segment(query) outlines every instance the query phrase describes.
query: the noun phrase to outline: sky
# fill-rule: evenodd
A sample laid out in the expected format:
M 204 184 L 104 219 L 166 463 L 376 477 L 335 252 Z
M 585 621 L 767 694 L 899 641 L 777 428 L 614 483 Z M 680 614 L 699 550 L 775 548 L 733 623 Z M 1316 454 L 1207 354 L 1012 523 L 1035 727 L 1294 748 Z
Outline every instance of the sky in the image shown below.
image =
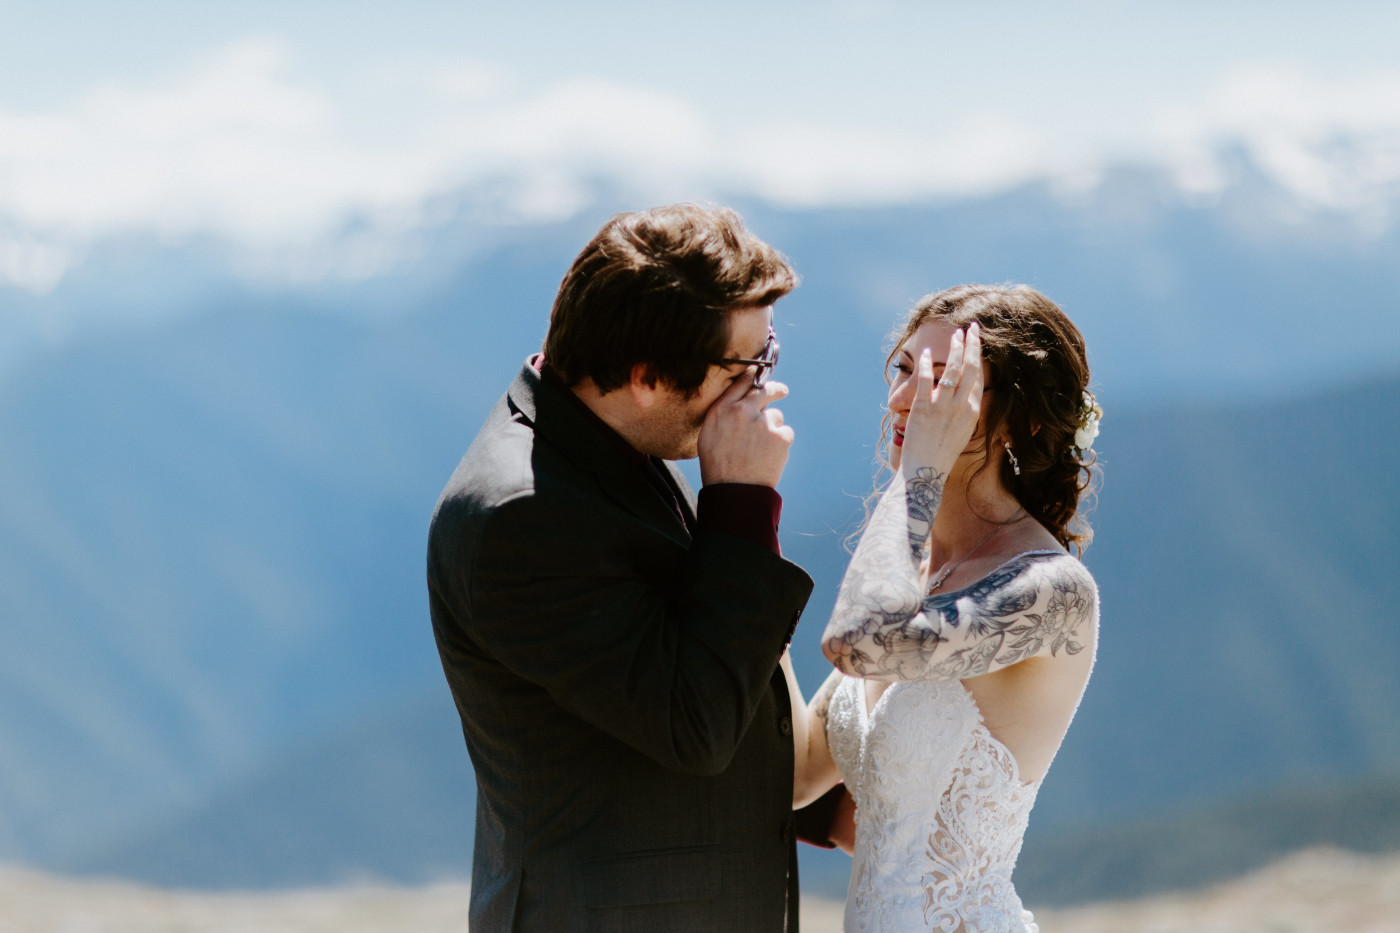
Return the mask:
M 1392 3 L 1140 3 L 1117 0 L 1041 3 L 995 0 L 979 4 L 885 0 L 733 2 L 519 0 L 513 3 L 212 0 L 192 5 L 171 0 L 0 2 L 0 277 L 39 291 L 61 274 L 76 244 L 135 230 L 176 238 L 210 233 L 272 248 L 320 237 L 354 217 L 392 232 L 424 223 L 434 198 L 466 190 L 486 215 L 505 220 L 566 218 L 585 203 L 588 178 L 612 178 L 640 202 L 751 197 L 791 206 L 883 204 L 984 194 L 1043 177 L 1069 187 L 1091 185 L 1106 164 L 1128 160 L 1168 165 L 1183 188 L 1207 192 L 1222 182 L 1214 153 L 1222 142 L 1241 142 L 1285 185 L 1316 205 L 1359 209 L 1400 186 L 1400 5 Z

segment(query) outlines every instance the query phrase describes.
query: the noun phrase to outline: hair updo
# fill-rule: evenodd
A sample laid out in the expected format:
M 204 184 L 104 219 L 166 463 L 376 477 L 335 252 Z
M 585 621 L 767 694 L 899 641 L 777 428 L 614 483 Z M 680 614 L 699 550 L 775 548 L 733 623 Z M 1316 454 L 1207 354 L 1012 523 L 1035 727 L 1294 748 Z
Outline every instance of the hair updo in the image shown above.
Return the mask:
M 983 399 L 982 469 L 994 461 L 994 448 L 1008 439 L 1021 471 L 1017 476 L 1008 457 L 1001 457 L 1001 481 L 1023 507 L 1063 545 L 1082 553 L 1093 533 L 1078 507 L 1097 479 L 1096 454 L 1076 448 L 1076 434 L 1083 423 L 1089 370 L 1082 334 L 1057 305 L 1029 286 L 961 285 L 923 297 L 911 311 L 886 361 L 886 376 L 901 347 L 925 322 L 941 319 L 961 329 L 976 321 L 979 325 L 989 390 Z

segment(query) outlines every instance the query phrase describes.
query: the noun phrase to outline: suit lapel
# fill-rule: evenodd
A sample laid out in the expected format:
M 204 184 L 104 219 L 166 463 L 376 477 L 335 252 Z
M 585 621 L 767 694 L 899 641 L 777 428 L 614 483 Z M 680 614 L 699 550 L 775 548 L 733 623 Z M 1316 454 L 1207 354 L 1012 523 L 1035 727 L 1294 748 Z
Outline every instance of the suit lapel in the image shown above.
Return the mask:
M 577 466 L 594 476 L 602 492 L 624 510 L 656 528 L 682 546 L 690 547 L 691 537 L 681 519 L 653 488 L 637 467 L 627 461 L 622 452 L 579 411 L 574 400 L 567 398 L 527 363 L 517 376 L 507 393 L 507 401 L 514 413 L 534 428 L 537 438 L 546 440 Z M 665 465 L 682 494 L 681 506 L 693 528 L 694 518 L 693 495 L 683 477 L 671 463 Z
M 612 468 L 595 471 L 600 487 L 618 504 L 639 518 L 652 525 L 680 544 L 688 548 L 691 543 L 691 537 L 680 517 L 641 474 L 637 468 L 625 462 L 619 452 L 613 451 L 616 463 Z

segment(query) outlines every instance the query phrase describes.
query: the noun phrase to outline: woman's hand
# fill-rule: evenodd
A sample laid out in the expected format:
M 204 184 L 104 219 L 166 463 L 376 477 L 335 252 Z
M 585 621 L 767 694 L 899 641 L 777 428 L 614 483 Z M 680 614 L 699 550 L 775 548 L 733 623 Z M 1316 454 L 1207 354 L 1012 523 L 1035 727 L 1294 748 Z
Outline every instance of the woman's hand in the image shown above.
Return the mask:
M 978 425 L 984 383 L 979 326 L 974 322 L 965 330 L 955 330 L 952 336 L 947 362 L 941 377 L 935 381 L 931 350 L 925 347 L 918 360 L 915 396 L 904 429 L 904 439 L 900 455 L 900 471 L 907 479 L 917 476 L 922 469 L 931 468 L 943 477 L 948 476 L 958 456 L 968 445 Z

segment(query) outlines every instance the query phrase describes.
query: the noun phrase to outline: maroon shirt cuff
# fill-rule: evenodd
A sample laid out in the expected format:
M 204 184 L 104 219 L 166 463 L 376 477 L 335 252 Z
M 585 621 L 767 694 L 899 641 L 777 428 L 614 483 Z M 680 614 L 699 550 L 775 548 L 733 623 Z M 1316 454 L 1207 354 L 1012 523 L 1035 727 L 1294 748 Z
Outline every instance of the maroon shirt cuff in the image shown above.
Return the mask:
M 781 495 L 772 487 L 754 484 L 723 483 L 701 487 L 697 502 L 697 522 L 700 528 L 736 535 L 768 548 L 775 554 L 781 554 L 778 538 L 778 527 L 782 504 Z

